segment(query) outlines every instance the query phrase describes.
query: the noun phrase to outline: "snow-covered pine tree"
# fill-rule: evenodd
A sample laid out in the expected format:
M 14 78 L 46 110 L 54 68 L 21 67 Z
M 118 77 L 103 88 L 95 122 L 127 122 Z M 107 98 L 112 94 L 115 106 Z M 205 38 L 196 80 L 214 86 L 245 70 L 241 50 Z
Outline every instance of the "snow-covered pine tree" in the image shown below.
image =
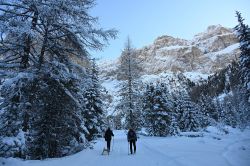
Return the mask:
M 139 95 L 137 90 L 139 85 L 137 79 L 139 75 L 140 71 L 139 61 L 138 60 L 135 53 L 135 49 L 131 46 L 131 42 L 129 38 L 128 38 L 127 42 L 120 58 L 120 62 L 119 71 L 118 76 L 117 74 L 118 79 L 123 80 L 121 84 L 120 85 L 121 88 L 119 92 L 120 92 L 121 99 L 119 105 L 118 103 L 119 109 L 121 109 L 125 114 L 125 128 L 131 128 L 131 127 L 137 130 L 140 128 L 140 118 L 135 115 L 136 113 L 135 112 L 139 113 L 139 109 L 135 107 L 139 105 L 137 104 Z
M 240 12 L 236 11 L 236 15 L 239 23 L 235 28 L 238 39 L 239 38 L 241 54 L 240 52 L 240 71 L 241 79 L 243 86 L 244 90 L 245 89 L 244 93 L 246 93 L 246 95 L 248 103 L 250 103 L 250 28 L 243 22 L 244 20 L 242 17 Z
M 235 27 L 236 33 L 240 43 L 240 51 L 241 49 L 240 58 L 240 74 L 241 80 L 240 78 L 242 85 L 240 89 L 239 87 L 239 91 L 241 99 L 240 100 L 241 106 L 239 111 L 242 116 L 240 117 L 241 127 L 248 125 L 249 125 L 250 115 L 250 29 L 248 25 L 244 24 L 244 20 L 242 17 L 240 12 L 236 11 L 236 15 L 238 20 L 238 25 Z
M 29 93 L 25 95 L 32 99 L 28 101 L 30 101 L 32 106 L 30 110 L 28 110 L 29 114 L 29 129 L 26 135 L 26 149 L 27 151 L 26 158 L 36 159 L 40 159 L 65 156 L 79 151 L 83 149 L 88 143 L 85 137 L 84 133 L 84 129 L 81 122 L 81 116 L 78 114 L 81 109 L 79 104 L 77 104 L 72 97 L 72 92 L 65 90 L 67 85 L 75 82 L 66 82 L 58 84 L 56 80 L 52 78 L 47 75 L 44 75 L 45 78 L 38 78 L 29 83 L 31 84 L 25 88 L 25 91 Z M 73 81 L 78 81 L 76 80 L 70 80 Z M 53 103 L 57 103 L 56 105 Z
M 24 83 L 32 77 L 31 73 L 26 75 L 23 75 L 21 79 L 20 78 L 16 79 L 10 79 L 2 85 L 0 94 L 4 97 L 2 102 L 3 102 L 0 106 L 0 124 L 1 122 L 0 129 L 0 156 L 11 157 L 9 156 L 17 157 L 21 157 L 25 150 L 25 142 L 23 134 L 25 130 L 25 133 L 28 129 L 28 123 L 27 121 L 28 113 L 27 109 L 30 107 L 30 103 L 24 98 L 24 92 L 20 90 L 22 89 L 27 85 Z M 11 141 L 7 140 L 10 138 L 15 138 Z
M 183 92 L 179 94 L 178 97 L 176 104 L 176 111 L 178 115 L 178 124 L 181 131 L 198 131 L 203 125 L 203 116 L 198 106 L 198 105 L 193 102 L 192 102 L 190 98 L 186 92 Z
M 228 96 L 227 96 L 223 99 L 222 104 L 223 113 L 222 115 L 223 119 L 222 117 L 222 122 L 226 125 L 231 125 L 229 126 L 236 127 L 237 125 L 237 113 L 235 109 L 233 108 L 234 106 L 232 104 L 232 100 L 231 102 L 232 96 L 230 95 Z
M 177 120 L 176 117 L 177 119 L 177 115 L 174 111 L 172 114 L 171 121 L 171 123 L 169 127 L 169 135 L 177 135 L 181 132 L 180 131 Z
M 0 32 L 1 36 L 0 45 L 0 66 L 3 70 L 5 74 L 6 80 L 1 90 L 1 96 L 3 99 L 1 106 L 0 121 L 4 124 L 14 124 L 12 125 L 2 125 L 0 131 L 0 144 L 1 152 L 1 156 L 14 156 L 18 153 L 23 157 L 27 156 L 33 159 L 52 157 L 58 157 L 74 153 L 80 150 L 86 146 L 88 142 L 85 138 L 87 131 L 85 124 L 86 120 L 82 114 L 85 105 L 84 98 L 84 90 L 88 87 L 86 82 L 90 80 L 89 76 L 85 71 L 84 67 L 88 66 L 89 60 L 87 49 L 91 48 L 101 50 L 108 40 L 116 36 L 116 31 L 112 30 L 105 31 L 97 26 L 97 18 L 93 17 L 89 14 L 89 9 L 94 6 L 94 0 L 86 0 L 72 1 L 62 0 L 40 1 L 35 0 L 27 1 L 18 1 L 0 0 Z M 21 133 L 25 134 L 23 135 L 24 141 L 19 142 L 16 147 L 12 147 L 4 142 L 8 137 L 17 138 Z M 9 74 L 8 68 L 22 68 L 22 70 L 14 70 Z M 44 93 L 46 90 L 51 92 L 50 96 Z M 80 65 L 74 64 L 79 60 L 81 61 Z M 43 152 L 45 146 L 48 150 Z M 14 84 L 8 84 L 9 80 Z M 7 136 L 8 131 L 12 131 Z M 21 147 L 24 143 L 26 147 Z M 7 88 L 9 91 L 4 92 Z
M 98 69 L 94 58 L 91 62 L 90 75 L 91 79 L 90 80 L 89 86 L 86 90 L 85 95 L 84 93 L 85 99 L 84 117 L 86 118 L 85 126 L 88 130 L 88 134 L 87 137 L 90 141 L 94 139 L 102 134 L 104 130 L 105 119 L 101 97 L 101 86 L 99 82 Z
M 203 95 L 199 98 L 198 104 L 200 105 L 200 110 L 203 115 L 204 115 L 203 120 L 203 124 L 206 125 L 202 127 L 206 127 L 207 125 L 211 125 L 216 123 L 217 122 L 218 122 L 219 117 L 219 113 L 218 113 L 216 108 L 212 97 Z
M 175 134 L 177 134 L 178 128 L 176 124 L 175 117 L 175 115 L 173 111 L 173 104 L 170 98 L 169 97 L 169 93 L 165 84 L 163 83 L 158 82 L 155 86 L 152 84 L 147 86 L 145 94 L 144 104 L 144 108 L 145 126 L 146 129 L 150 135 L 161 136 L 165 136 Z
M 164 83 L 157 83 L 155 88 L 154 99 L 154 103 L 153 112 L 155 115 L 155 120 L 154 125 L 156 125 L 156 129 L 154 135 L 159 136 L 165 136 L 169 135 L 173 111 L 171 109 L 171 104 L 166 97 L 166 87 Z
M 155 88 L 153 84 L 152 83 L 147 85 L 146 84 L 146 89 L 144 94 L 143 107 L 143 113 L 144 121 L 144 126 L 149 134 L 150 135 L 154 135 L 156 128 L 154 124 L 156 117 L 155 119 L 155 114 L 153 113 L 154 105 L 154 98 Z
M 1 55 L 4 55 L 4 60 L 0 64 L 5 67 L 14 67 L 16 66 L 26 68 L 31 64 L 40 67 L 46 61 L 50 61 L 56 59 L 63 63 L 67 63 L 68 57 L 72 56 L 83 57 L 88 55 L 86 48 L 101 49 L 109 38 L 114 38 L 116 35 L 116 31 L 110 30 L 105 31 L 96 27 L 97 18 L 91 16 L 88 11 L 94 4 L 94 0 L 85 0 L 73 1 L 61 0 L 45 1 L 45 2 L 33 0 L 29 1 L 16 1 L 2 0 L 0 3 L 0 8 L 2 12 L 0 16 L 1 17 L 0 32 L 2 37 L 1 40 L 1 47 L 0 49 Z
M 237 127 L 243 129 L 248 125 L 249 125 L 249 120 L 250 116 L 249 115 L 249 111 L 250 105 L 246 105 L 249 103 L 246 100 L 246 94 L 240 90 L 244 90 L 241 88 L 236 88 L 231 91 L 231 93 L 226 95 L 221 102 L 222 102 L 221 122 L 226 125 L 229 125 L 233 127 Z

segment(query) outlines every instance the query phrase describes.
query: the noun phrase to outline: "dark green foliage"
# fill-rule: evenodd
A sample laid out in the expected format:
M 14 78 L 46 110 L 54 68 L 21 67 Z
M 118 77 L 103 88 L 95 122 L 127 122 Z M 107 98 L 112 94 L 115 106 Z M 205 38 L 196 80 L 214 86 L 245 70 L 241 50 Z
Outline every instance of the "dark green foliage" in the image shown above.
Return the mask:
M 147 85 L 145 94 L 144 95 L 144 109 L 145 125 L 147 132 L 148 130 L 149 135 L 160 136 L 165 136 L 173 134 L 177 134 L 177 127 L 175 119 L 175 115 L 173 111 L 173 105 L 171 100 L 169 97 L 169 93 L 165 84 L 163 83 L 158 83 L 155 87 L 153 84 Z
M 28 156 L 34 159 L 40 159 L 58 157 L 67 155 L 75 151 L 81 150 L 84 146 L 84 138 L 80 138 L 83 134 L 83 130 L 81 127 L 81 117 L 77 116 L 79 109 L 70 95 L 66 93 L 64 85 L 52 78 L 47 75 L 43 75 L 35 79 L 23 90 L 28 94 L 24 94 L 28 99 L 32 106 L 28 111 L 29 117 L 29 132 L 27 135 L 27 146 Z
M 189 96 L 184 91 L 177 96 L 176 106 L 177 120 L 179 128 L 182 131 L 197 131 L 203 127 L 205 122 L 204 120 L 205 118 L 203 113 L 201 112 L 200 107 L 193 102 L 191 100 Z
M 101 100 L 101 96 L 100 91 L 101 87 L 99 83 L 98 72 L 97 66 L 96 65 L 95 60 L 92 60 L 92 62 L 90 72 L 90 81 L 89 86 L 86 90 L 84 94 L 85 105 L 83 115 L 84 113 L 84 118 L 86 119 L 85 126 L 87 128 L 88 132 L 86 135 L 87 139 L 90 141 L 94 139 L 99 135 L 100 137 L 104 130 L 104 117 L 103 104 Z
M 99 50 L 103 48 L 110 38 L 116 38 L 116 30 L 105 30 L 97 27 L 97 19 L 89 15 L 89 9 L 94 6 L 94 0 L 66 1 L 68 0 L 44 1 L 14 1 L 2 0 L 0 4 L 0 31 L 1 35 L 0 44 L 0 66 L 1 84 L 3 74 L 5 80 L 1 88 L 0 107 L 0 128 L 0 155 L 7 157 L 17 157 L 36 159 L 42 159 L 50 157 L 59 157 L 72 154 L 88 146 L 89 142 L 93 140 L 100 133 L 103 122 L 103 114 L 99 91 L 95 78 L 91 78 L 91 74 L 87 74 L 89 62 L 88 48 Z M 12 143 L 17 145 L 16 146 L 6 143 L 7 137 L 12 137 Z M 81 62 L 76 64 L 73 62 Z
M 248 25 L 244 24 L 244 20 L 241 15 L 241 13 L 237 11 L 236 14 L 238 21 L 239 24 L 235 27 L 235 29 L 237 32 L 237 36 L 239 40 L 240 44 L 240 48 L 241 52 L 240 57 L 240 73 L 242 85 L 243 86 L 241 87 L 245 89 L 246 97 L 249 103 L 250 103 L 250 29 Z
M 82 126 L 84 123 L 82 122 L 83 118 L 79 114 L 81 109 L 72 96 L 73 93 L 72 88 L 76 86 L 75 83 L 76 80 L 58 80 L 51 75 L 40 71 L 39 73 L 29 74 L 25 77 L 18 78 L 14 78 L 14 86 L 9 87 L 7 83 L 5 88 L 12 90 L 12 88 L 17 91 L 17 95 L 11 96 L 11 94 L 3 94 L 6 95 L 4 103 L 7 104 L 4 108 L 6 114 L 1 116 L 1 121 L 6 122 L 13 122 L 11 126 L 6 125 L 1 128 L 1 136 L 9 136 L 16 137 L 18 131 L 23 130 L 25 133 L 26 144 L 25 145 L 25 149 L 20 149 L 22 154 L 23 155 L 18 157 L 25 157 L 33 159 L 40 159 L 64 156 L 78 151 L 84 148 L 88 143 L 85 139 Z M 11 113 L 14 107 L 19 116 Z M 5 131 L 12 131 L 9 134 Z

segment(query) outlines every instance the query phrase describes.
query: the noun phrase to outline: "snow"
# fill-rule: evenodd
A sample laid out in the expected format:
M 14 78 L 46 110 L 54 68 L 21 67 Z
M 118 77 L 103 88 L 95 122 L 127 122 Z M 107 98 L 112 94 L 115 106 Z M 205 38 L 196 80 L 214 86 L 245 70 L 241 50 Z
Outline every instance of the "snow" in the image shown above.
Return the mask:
M 20 72 L 16 77 L 10 79 L 6 79 L 4 82 L 3 86 L 9 86 L 13 84 L 13 83 L 17 81 L 21 78 L 26 78 L 30 80 L 33 78 L 33 74 L 31 73 Z
M 3 140 L 1 140 L 3 144 L 9 145 L 11 146 L 15 146 L 16 144 L 20 145 L 24 145 L 25 143 L 25 136 L 23 131 L 21 130 L 20 130 L 17 136 L 18 137 L 5 137 L 1 139 Z
M 239 47 L 239 43 L 234 43 L 236 44 L 233 44 L 225 48 L 224 49 L 217 52 L 215 53 L 220 55 L 222 54 L 225 54 L 230 53 L 236 49 L 240 48 Z
M 207 55 L 211 60 L 215 61 L 219 55 L 228 54 L 232 53 L 234 51 L 239 48 L 239 43 L 234 43 L 236 44 L 233 44 L 221 50 L 216 52 L 208 53 Z
M 194 82 L 197 82 L 201 80 L 205 80 L 208 79 L 209 74 L 203 74 L 199 72 L 185 72 L 183 73 L 185 77 L 186 77 Z
M 146 75 L 146 74 L 142 76 L 141 75 L 141 80 L 146 83 L 156 82 L 158 80 L 166 80 L 168 78 L 173 78 L 177 77 L 171 72 L 169 72 L 167 73 L 164 72 L 160 73 L 156 75 L 152 74 L 153 75 Z M 194 72 L 183 72 L 182 74 L 187 78 L 194 82 L 197 82 L 201 80 L 205 80 L 208 79 L 209 74 L 204 74 L 200 72 L 196 72 L 192 71 Z
M 164 166 L 168 165 L 173 166 L 209 166 L 213 165 L 218 166 L 249 166 L 250 160 L 250 129 L 248 129 L 243 132 L 237 129 L 227 128 L 228 134 L 226 134 L 212 126 L 202 133 L 203 136 L 193 137 L 184 136 L 162 137 L 152 137 L 140 136 L 137 142 L 137 153 L 134 155 L 128 155 L 128 144 L 126 138 L 126 133 L 123 131 L 114 131 L 115 136 L 111 148 L 112 150 L 110 155 L 101 156 L 101 153 L 105 144 L 104 138 L 97 140 L 97 141 L 93 149 L 84 150 L 74 155 L 61 158 L 52 159 L 48 159 L 41 161 L 27 160 L 27 161 L 11 158 L 6 159 L 4 158 L 0 158 L 0 165 L 11 166 L 80 166 L 84 165 L 89 166 L 108 166 L 112 165 L 127 166 L 138 166 L 142 165 L 149 166 Z M 221 139 L 215 139 L 213 135 L 217 135 Z
M 229 93 L 222 93 L 216 98 L 220 101 L 223 101 L 225 97 L 229 96 L 227 95 L 232 95 L 233 94 L 231 90 Z
M 118 91 L 116 87 L 120 86 L 119 85 L 119 81 L 115 79 L 109 79 L 107 80 L 106 80 L 102 82 L 102 86 L 105 87 L 108 92 L 115 93 Z
M 188 48 L 192 47 L 192 44 L 191 46 L 179 45 L 175 45 L 173 46 L 168 46 L 160 48 L 161 51 L 173 50 L 177 49 Z

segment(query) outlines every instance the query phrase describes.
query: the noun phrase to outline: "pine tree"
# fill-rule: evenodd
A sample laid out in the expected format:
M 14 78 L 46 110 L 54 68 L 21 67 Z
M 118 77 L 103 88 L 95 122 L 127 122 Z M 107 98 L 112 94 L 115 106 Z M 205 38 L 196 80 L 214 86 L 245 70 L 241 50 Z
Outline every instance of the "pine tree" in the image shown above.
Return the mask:
M 90 88 L 91 80 L 90 75 L 86 72 L 86 68 L 90 64 L 88 49 L 92 49 L 101 50 L 110 38 L 116 37 L 116 30 L 105 30 L 97 27 L 97 18 L 90 16 L 89 11 L 94 5 L 94 0 L 89 0 L 69 1 L 65 0 L 41 1 L 34 0 L 26 1 L 18 1 L 0 0 L 0 32 L 1 36 L 0 45 L 0 68 L 4 71 L 6 79 L 1 88 L 1 95 L 3 102 L 0 107 L 0 122 L 6 125 L 0 126 L 0 142 L 1 156 L 13 157 L 17 153 L 21 153 L 21 157 L 29 157 L 32 159 L 38 159 L 50 157 L 60 157 L 74 153 L 84 148 L 89 145 L 88 138 L 89 134 L 93 134 L 86 128 L 88 120 L 85 117 L 85 108 L 89 106 L 86 102 L 84 94 L 87 89 L 89 93 L 88 97 L 98 96 L 95 86 Z M 10 136 L 16 139 L 21 132 L 25 135 L 25 147 L 7 147 L 2 138 Z M 94 122 L 90 124 L 97 130 L 99 130 L 102 122 L 97 119 L 97 115 L 93 115 Z M 94 111 L 100 111 L 99 101 L 95 101 L 96 106 Z M 4 145 L 4 149 L 11 149 L 2 153 L 1 145 Z M 85 66 L 75 64 L 79 59 Z
M 149 134 L 150 135 L 154 135 L 156 128 L 154 124 L 155 120 L 156 120 L 155 116 L 153 112 L 154 106 L 154 98 L 155 88 L 152 83 L 151 84 L 146 86 L 146 89 L 144 94 L 143 109 L 144 110 L 143 114 L 145 121 L 144 126 Z
M 176 111 L 178 114 L 178 124 L 181 131 L 198 131 L 203 125 L 202 126 L 203 121 L 203 117 L 198 106 L 199 105 L 197 105 L 191 101 L 190 97 L 185 92 L 178 96 Z
M 27 92 L 31 92 L 32 90 L 39 91 L 39 95 L 30 97 L 34 97 L 38 100 L 33 100 L 32 105 L 41 106 L 36 108 L 32 107 L 33 113 L 29 115 L 30 120 L 29 125 L 30 128 L 28 133 L 26 135 L 27 138 L 26 145 L 28 152 L 27 156 L 28 156 L 32 159 L 41 159 L 48 158 L 59 157 L 71 154 L 76 152 L 80 150 L 85 146 L 87 142 L 83 132 L 84 130 L 82 127 L 80 116 L 77 116 L 79 109 L 72 98 L 64 91 L 64 87 L 51 78 L 46 78 L 47 88 L 41 89 L 41 83 L 45 83 L 43 81 L 35 82 L 37 81 L 31 83 L 31 86 L 28 87 Z M 61 98 L 54 97 L 58 95 Z M 53 104 L 57 102 L 57 105 Z M 42 103 L 46 103 L 45 105 Z
M 156 130 L 154 134 L 158 136 L 165 136 L 169 134 L 169 126 L 171 125 L 172 115 L 172 111 L 165 95 L 166 88 L 164 84 L 162 83 L 158 83 L 156 86 L 155 90 L 154 99 L 154 106 L 153 113 L 155 114 L 156 118 L 155 122 L 154 122 L 157 127 L 156 126 Z
M 98 70 L 96 64 L 95 59 L 92 60 L 92 65 L 90 71 L 91 79 L 90 84 L 88 88 L 85 93 L 85 100 L 86 102 L 84 116 L 86 120 L 85 126 L 88 130 L 88 140 L 92 140 L 96 138 L 99 134 L 99 136 L 103 133 L 104 129 L 104 116 L 103 105 L 101 99 L 101 87 L 99 81 L 98 74 Z
M 140 120 L 135 116 L 138 116 L 135 112 L 139 113 L 138 108 L 136 108 L 137 104 L 138 92 L 137 90 L 139 85 L 137 81 L 137 79 L 139 75 L 140 69 L 138 60 L 136 57 L 135 50 L 136 49 L 132 48 L 130 39 L 128 37 L 128 40 L 126 44 L 125 43 L 125 48 L 122 53 L 120 60 L 119 72 L 117 76 L 119 80 L 120 79 L 124 80 L 123 81 L 120 85 L 121 89 L 120 88 L 120 93 L 121 99 L 119 104 L 117 106 L 125 112 L 125 119 L 126 119 L 125 123 L 125 128 L 131 128 L 131 127 L 137 130 L 140 128 Z
M 211 97 L 202 95 L 199 100 L 198 103 L 200 106 L 201 112 L 204 116 L 204 121 L 203 121 L 205 126 L 203 127 L 206 127 L 208 125 L 215 124 L 215 122 L 218 122 L 219 117 L 219 113 L 217 111 L 214 103 L 212 98 Z
M 7 67 L 14 67 L 27 68 L 31 65 L 40 68 L 47 60 L 47 63 L 52 60 L 56 60 L 66 64 L 69 60 L 68 57 L 81 57 L 86 59 L 88 54 L 86 48 L 101 49 L 108 40 L 109 38 L 113 38 L 117 35 L 115 30 L 109 30 L 105 31 L 96 27 L 97 18 L 91 16 L 88 11 L 94 4 L 94 0 L 89 0 L 69 1 L 65 0 L 49 1 L 38 1 L 34 0 L 28 1 L 16 1 L 2 0 L 0 3 L 1 14 L 0 15 L 0 23 L 1 42 L 0 53 L 5 56 L 0 64 L 0 66 Z
M 241 52 L 240 55 L 240 78 L 242 86 L 239 88 L 236 96 L 239 96 L 236 98 L 240 98 L 240 103 L 239 114 L 241 115 L 239 119 L 242 127 L 250 124 L 248 122 L 250 118 L 250 29 L 248 25 L 244 24 L 244 20 L 241 15 L 241 13 L 237 11 L 236 14 L 238 21 L 239 24 L 235 27 L 236 33 L 240 43 L 240 48 Z
M 147 88 L 144 96 L 145 96 L 144 104 L 145 118 L 145 124 L 147 124 L 147 126 L 145 126 L 147 130 L 150 135 L 161 136 L 174 135 L 178 133 L 178 129 L 175 118 L 175 115 L 173 111 L 173 105 L 171 100 L 169 97 L 169 93 L 165 84 L 163 83 L 157 83 L 157 84 L 154 88 L 153 84 L 147 86 Z
M 22 134 L 28 130 L 27 113 L 27 109 L 29 109 L 30 105 L 30 104 L 24 97 L 24 92 L 20 89 L 23 89 L 26 85 L 26 81 L 29 77 L 31 75 L 27 75 L 21 79 L 16 79 L 18 80 L 12 79 L 8 80 L 10 84 L 6 84 L 6 82 L 2 85 L 0 94 L 4 97 L 2 102 L 4 103 L 0 105 L 0 124 L 1 122 L 0 129 L 0 156 L 4 156 L 8 157 L 12 156 L 17 157 L 23 157 L 22 154 L 23 154 L 25 150 L 25 146 L 24 142 L 19 140 L 18 135 Z M 16 139 L 14 141 L 18 144 L 9 144 L 1 140 L 6 137 L 11 137 Z
M 250 103 L 250 28 L 243 22 L 244 20 L 241 15 L 241 13 L 237 11 L 236 14 L 238 21 L 239 24 L 235 27 L 235 29 L 237 32 L 237 37 L 239 38 L 240 44 L 240 48 L 241 52 L 240 57 L 240 66 L 241 70 L 240 75 L 241 73 L 241 79 L 243 86 L 246 90 L 246 96 L 249 103 Z

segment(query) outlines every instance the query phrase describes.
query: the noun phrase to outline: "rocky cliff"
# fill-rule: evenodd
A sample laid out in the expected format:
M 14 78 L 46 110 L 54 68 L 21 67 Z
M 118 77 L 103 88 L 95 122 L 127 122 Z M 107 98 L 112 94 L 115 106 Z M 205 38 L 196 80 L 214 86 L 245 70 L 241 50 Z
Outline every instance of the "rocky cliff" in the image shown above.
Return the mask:
M 183 73 L 188 72 L 198 72 L 202 74 L 211 74 L 227 66 L 231 61 L 236 60 L 239 55 L 238 41 L 232 29 L 224 27 L 220 25 L 213 25 L 208 27 L 206 31 L 198 34 L 194 36 L 193 40 L 188 40 L 177 38 L 172 37 L 167 35 L 161 36 L 156 39 L 153 44 L 144 47 L 136 50 L 137 57 L 140 59 L 143 70 L 141 75 L 157 75 L 164 72 L 178 73 L 181 72 Z M 119 59 L 114 61 L 101 64 L 102 76 L 106 78 L 112 77 L 116 75 L 117 65 L 119 63 Z

